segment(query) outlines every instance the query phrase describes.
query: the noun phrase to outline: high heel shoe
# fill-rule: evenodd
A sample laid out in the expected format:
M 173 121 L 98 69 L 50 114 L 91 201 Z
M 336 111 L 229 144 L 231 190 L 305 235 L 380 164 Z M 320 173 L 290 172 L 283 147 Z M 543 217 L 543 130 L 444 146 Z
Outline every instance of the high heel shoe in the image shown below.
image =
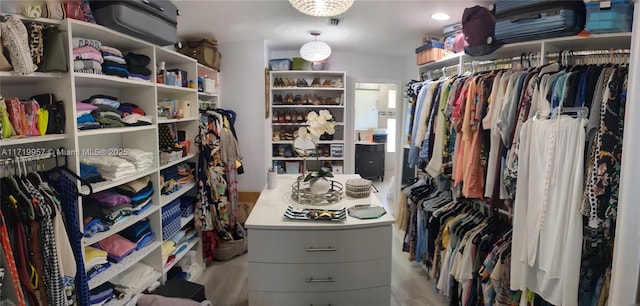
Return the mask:
M 293 100 L 293 103 L 297 105 L 301 105 L 303 101 L 302 100 L 302 96 L 300 95 L 296 95 Z
M 297 123 L 303 123 L 305 120 L 302 113 L 300 112 L 299 111 L 296 115 L 296 119 Z
M 278 123 L 285 123 L 285 119 L 284 119 L 285 117 L 283 113 L 285 112 L 280 112 L 278 116 Z
M 272 117 L 272 121 L 273 123 L 277 123 L 278 121 L 278 114 L 280 114 L 276 111 L 274 111 Z
M 291 115 L 288 111 L 285 115 L 284 119 L 285 123 L 291 123 Z
M 306 93 L 303 97 L 302 102 L 303 100 L 303 104 L 307 105 L 311 104 L 310 100 L 310 96 L 307 94 Z
M 315 78 L 314 78 L 312 82 L 311 87 L 320 87 L 321 85 L 320 80 L 321 79 L 317 77 Z

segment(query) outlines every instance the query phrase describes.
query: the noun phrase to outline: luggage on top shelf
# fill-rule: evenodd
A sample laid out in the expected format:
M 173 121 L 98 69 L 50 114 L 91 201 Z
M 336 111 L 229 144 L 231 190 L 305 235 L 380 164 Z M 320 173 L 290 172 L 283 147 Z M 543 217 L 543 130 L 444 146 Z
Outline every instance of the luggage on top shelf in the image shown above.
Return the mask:
M 523 1 L 503 0 L 499 0 L 496 4 L 496 14 L 495 37 L 503 43 L 511 43 L 556 37 L 568 36 L 575 35 L 583 29 L 585 24 L 585 4 L 581 1 L 564 1 L 542 0 Z
M 92 11 L 97 23 L 115 30 L 147 41 L 154 44 L 162 46 L 173 44 L 177 42 L 177 21 L 178 11 L 176 6 L 170 0 L 111 0 L 107 1 L 90 1 Z

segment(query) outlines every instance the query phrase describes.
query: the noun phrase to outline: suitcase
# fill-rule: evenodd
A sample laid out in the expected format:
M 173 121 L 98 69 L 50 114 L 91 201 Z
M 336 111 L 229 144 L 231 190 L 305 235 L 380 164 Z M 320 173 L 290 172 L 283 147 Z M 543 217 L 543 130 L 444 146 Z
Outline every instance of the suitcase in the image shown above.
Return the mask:
M 443 27 L 443 37 L 455 36 L 459 31 L 462 31 L 462 24 L 460 23 L 456 23 L 454 24 L 448 25 Z
M 176 6 L 168 0 L 111 0 L 107 1 L 90 1 L 91 7 L 95 19 L 98 24 L 111 28 L 125 34 L 142 39 L 154 44 L 162 46 L 174 44 L 177 42 L 177 17 L 179 13 Z
M 500 17 L 497 18 L 495 28 L 495 35 L 496 39 L 504 43 L 511 43 L 566 36 L 570 36 L 578 34 L 584 27 L 585 23 L 585 4 L 581 1 L 539 1 L 513 1 L 519 3 L 526 3 L 535 2 L 535 4 L 520 6 L 518 7 L 510 6 L 509 11 L 504 11 L 504 5 Z M 509 1 L 501 1 L 496 4 L 496 8 L 500 6 L 500 3 Z

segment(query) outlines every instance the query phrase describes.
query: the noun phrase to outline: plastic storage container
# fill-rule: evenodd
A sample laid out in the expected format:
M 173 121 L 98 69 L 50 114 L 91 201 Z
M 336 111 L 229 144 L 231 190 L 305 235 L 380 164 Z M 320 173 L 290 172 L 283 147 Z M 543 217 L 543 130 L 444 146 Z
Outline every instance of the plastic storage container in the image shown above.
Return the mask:
M 281 58 L 283 59 L 271 59 L 269 63 L 270 69 L 272 71 L 282 71 L 291 70 L 291 66 L 292 62 L 290 59 L 286 58 Z
M 632 28 L 633 6 L 632 2 L 627 0 L 612 0 L 610 1 L 587 2 L 586 5 L 587 16 L 585 30 L 590 33 L 630 32 Z

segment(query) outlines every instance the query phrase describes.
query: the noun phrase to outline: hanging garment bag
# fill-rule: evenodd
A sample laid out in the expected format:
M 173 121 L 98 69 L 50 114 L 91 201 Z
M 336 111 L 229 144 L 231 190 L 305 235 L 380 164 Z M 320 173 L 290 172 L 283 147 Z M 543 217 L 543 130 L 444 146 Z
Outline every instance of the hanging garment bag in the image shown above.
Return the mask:
M 504 43 L 511 43 L 558 37 L 575 35 L 583 29 L 585 24 L 585 4 L 581 1 L 542 1 L 538 0 L 530 1 L 523 1 L 501 0 L 496 3 L 496 15 L 495 38 Z
M 177 42 L 177 21 L 178 11 L 176 6 L 170 0 L 112 0 L 108 1 L 92 1 L 90 2 L 94 17 L 97 23 L 120 32 L 126 34 L 145 40 L 154 44 L 162 46 L 174 44 Z

